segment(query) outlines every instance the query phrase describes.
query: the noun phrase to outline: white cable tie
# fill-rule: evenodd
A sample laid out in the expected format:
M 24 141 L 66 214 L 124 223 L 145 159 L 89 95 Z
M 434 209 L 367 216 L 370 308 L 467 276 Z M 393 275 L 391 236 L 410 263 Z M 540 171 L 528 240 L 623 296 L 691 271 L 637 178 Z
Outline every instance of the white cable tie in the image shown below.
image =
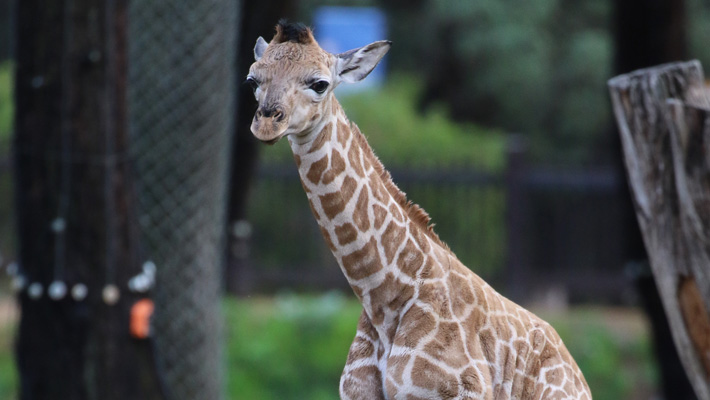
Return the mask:
M 65 231 L 66 227 L 66 221 L 63 217 L 58 217 L 53 220 L 51 224 L 51 228 L 54 233 L 61 233 Z
M 27 283 L 26 278 L 23 276 L 18 274 L 13 277 L 12 282 L 12 288 L 15 292 L 19 292 L 25 289 L 25 287 Z
M 51 299 L 56 301 L 60 300 L 64 298 L 67 292 L 67 287 L 65 283 L 61 281 L 55 281 L 50 284 L 48 290 L 48 294 Z
M 39 282 L 34 282 L 28 286 L 28 295 L 32 300 L 36 300 L 40 299 L 42 295 L 44 290 L 42 284 Z
M 118 287 L 113 284 L 108 284 L 103 288 L 102 295 L 103 301 L 108 305 L 115 305 L 119 301 L 120 297 L 120 291 Z
M 19 275 L 19 266 L 17 262 L 12 262 L 7 265 L 6 270 L 7 275 L 14 277 Z
M 76 301 L 81 301 L 86 298 L 86 297 L 88 293 L 88 288 L 85 284 L 81 283 L 77 283 L 72 287 L 71 294 L 72 298 Z

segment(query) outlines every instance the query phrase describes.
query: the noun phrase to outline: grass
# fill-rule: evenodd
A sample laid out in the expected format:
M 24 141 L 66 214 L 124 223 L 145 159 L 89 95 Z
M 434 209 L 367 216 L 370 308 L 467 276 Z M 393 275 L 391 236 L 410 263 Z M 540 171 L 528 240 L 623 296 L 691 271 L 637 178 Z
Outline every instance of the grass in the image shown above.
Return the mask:
M 306 399 L 325 400 L 338 398 L 338 382 L 362 307 L 355 299 L 333 292 L 319 295 L 282 294 L 277 296 L 245 299 L 228 298 L 224 300 L 226 364 L 226 390 L 228 399 Z M 638 399 L 651 397 L 658 379 L 644 318 L 638 311 L 587 307 L 558 312 L 537 312 L 555 327 L 583 371 L 596 399 Z M 9 345 L 14 326 L 0 326 L 0 400 L 12 400 L 18 388 L 12 353 Z

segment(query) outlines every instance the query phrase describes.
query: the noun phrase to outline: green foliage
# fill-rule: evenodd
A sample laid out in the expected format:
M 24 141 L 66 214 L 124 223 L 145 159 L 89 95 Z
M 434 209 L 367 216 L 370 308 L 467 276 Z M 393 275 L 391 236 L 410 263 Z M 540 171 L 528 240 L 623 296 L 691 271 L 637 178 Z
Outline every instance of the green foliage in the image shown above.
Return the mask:
M 505 138 L 499 131 L 482 129 L 470 123 L 455 123 L 449 117 L 444 106 L 432 107 L 424 113 L 417 109 L 416 102 L 421 90 L 421 82 L 412 75 L 394 75 L 382 89 L 342 96 L 341 102 L 349 119 L 356 124 L 367 138 L 370 145 L 386 166 L 428 167 L 435 166 L 472 166 L 495 170 L 502 169 Z M 291 153 L 285 140 L 273 147 L 261 152 L 265 163 L 284 162 L 291 162 Z
M 654 357 L 648 334 L 643 329 L 626 330 L 615 327 L 605 320 L 606 311 L 598 309 L 580 309 L 575 312 L 550 317 L 544 316 L 557 330 L 563 341 L 583 372 L 594 397 L 601 399 L 619 399 L 632 398 L 634 390 L 653 388 L 658 380 Z
M 610 29 L 611 3 L 594 0 L 547 0 L 523 2 L 513 0 L 453 1 L 422 0 L 423 6 L 416 11 L 404 10 L 406 3 L 390 12 L 394 45 L 390 61 L 396 70 L 415 71 L 425 79 L 424 101 L 440 100 L 446 103 L 456 120 L 468 120 L 512 132 L 530 134 L 535 157 L 547 162 L 582 163 L 594 156 L 594 146 L 598 146 L 611 123 L 605 84 L 611 73 L 612 41 Z M 396 51 L 398 42 L 407 50 L 407 54 Z M 402 19 L 398 16 L 404 12 L 417 15 Z
M 12 337 L 14 333 L 14 326 L 10 325 L 0 325 L 0 399 L 9 400 L 15 399 L 18 389 L 18 378 L 12 351 L 10 344 L 13 342 Z
M 13 130 L 14 103 L 13 98 L 13 66 L 10 61 L 0 62 L 0 160 L 8 160 L 9 155 L 11 135 Z M 14 244 L 15 234 L 12 223 L 12 197 L 13 190 L 10 172 L 0 170 L 0 254 L 6 257 L 11 257 L 14 253 Z
M 13 79 L 12 75 L 13 71 L 12 63 L 8 61 L 0 62 L 0 156 L 2 156 L 7 150 L 13 125 L 14 102 L 12 97 L 13 95 Z
M 319 296 L 280 295 L 273 299 L 264 299 L 236 301 L 232 299 L 226 301 L 228 360 L 228 391 L 230 399 L 337 399 L 339 378 L 352 340 L 354 336 L 358 317 L 361 311 L 360 304 L 332 292 Z
M 690 59 L 694 58 L 700 60 L 706 72 L 706 78 L 709 74 L 708 71 L 710 68 L 710 51 L 706 41 L 710 36 L 710 3 L 703 0 L 690 0 L 686 3 L 688 19 L 688 36 Z
M 337 399 L 339 379 L 362 307 L 355 299 L 331 292 L 320 295 L 300 295 L 284 294 L 269 298 L 234 299 L 228 298 L 224 300 L 227 399 Z M 632 329 L 628 325 L 629 313 L 619 315 L 617 310 L 599 308 L 582 308 L 565 312 L 541 313 L 556 329 L 585 375 L 595 399 L 639 398 L 638 393 L 652 393 L 658 382 L 656 367 L 646 326 L 642 323 Z M 13 357 L 9 346 L 14 329 L 13 325 L 2 325 L 0 329 L 0 399 L 14 399 L 18 389 Z
M 338 381 L 355 328 L 360 309 L 356 300 L 330 293 L 323 296 L 279 296 L 274 299 L 228 300 L 226 305 L 229 363 L 229 398 L 290 399 L 310 398 L 319 399 L 336 399 Z M 555 327 L 585 375 L 595 398 L 604 399 L 632 398 L 636 390 L 653 390 L 657 380 L 654 361 L 648 336 L 644 328 L 629 330 L 620 329 L 607 319 L 609 311 L 602 309 L 579 309 L 568 312 L 544 315 Z

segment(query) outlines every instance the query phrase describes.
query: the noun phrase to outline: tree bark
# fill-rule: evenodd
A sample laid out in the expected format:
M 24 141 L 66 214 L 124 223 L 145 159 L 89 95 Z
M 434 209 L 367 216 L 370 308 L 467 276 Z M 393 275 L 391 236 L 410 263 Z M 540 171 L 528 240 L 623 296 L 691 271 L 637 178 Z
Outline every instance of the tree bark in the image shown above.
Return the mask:
M 669 62 L 687 59 L 687 52 L 685 14 L 685 0 L 619 0 L 613 2 L 614 11 L 615 49 L 615 70 L 617 74 L 628 73 L 638 69 Z M 621 223 L 626 237 L 626 257 L 628 261 L 627 272 L 633 272 L 633 282 L 651 326 L 654 349 L 661 374 L 662 393 L 665 398 L 684 399 L 694 399 L 693 390 L 684 372 L 674 344 L 666 316 L 662 309 L 657 287 L 647 262 L 648 258 L 631 203 L 631 197 L 627 185 L 620 194 L 628 206 Z M 617 139 L 612 141 L 611 148 L 615 165 L 621 175 L 625 175 L 622 157 L 621 143 L 613 132 Z
M 608 82 L 622 141 L 625 162 L 634 205 L 653 273 L 681 360 L 697 396 L 702 399 L 710 399 L 710 276 L 710 136 L 710 103 L 707 98 L 702 69 L 698 61 L 684 63 L 668 64 L 619 76 Z
M 22 311 L 16 350 L 21 399 L 161 399 L 153 366 L 150 342 L 129 335 L 129 315 L 131 306 L 144 296 L 128 291 L 127 280 L 140 272 L 142 262 L 135 238 L 137 228 L 127 151 L 128 143 L 126 101 L 127 62 L 126 58 L 127 2 L 86 0 L 44 2 L 36 0 L 24 0 L 16 3 L 16 129 L 13 143 L 20 273 L 30 285 L 17 294 Z M 107 285 L 115 285 L 119 295 L 115 303 L 104 301 L 103 292 Z M 67 292 L 56 291 L 51 298 L 48 289 L 53 282 L 64 282 Z M 78 284 L 86 285 L 86 297 L 74 291 Z

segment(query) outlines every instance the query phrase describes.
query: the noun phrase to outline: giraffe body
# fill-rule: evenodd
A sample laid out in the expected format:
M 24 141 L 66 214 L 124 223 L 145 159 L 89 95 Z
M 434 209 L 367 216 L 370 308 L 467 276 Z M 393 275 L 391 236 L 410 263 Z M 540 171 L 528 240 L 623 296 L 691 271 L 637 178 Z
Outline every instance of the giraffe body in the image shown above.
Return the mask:
M 248 79 L 253 81 L 259 106 L 251 129 L 256 137 L 269 143 L 288 137 L 305 191 L 324 238 L 356 295 L 363 304 L 363 310 L 340 382 L 340 394 L 343 399 L 522 399 L 591 399 L 591 393 L 581 372 L 553 328 L 531 313 L 500 295 L 469 269 L 465 267 L 431 229 L 428 216 L 421 208 L 407 201 L 405 195 L 396 187 L 356 126 L 350 123 L 332 93 L 332 88 L 342 81 L 356 81 L 365 77 L 389 49 L 389 42 L 379 42 L 339 55 L 332 55 L 320 49 L 307 28 L 299 25 L 278 24 L 276 36 L 269 45 L 260 38 L 255 49 L 256 59 Z

